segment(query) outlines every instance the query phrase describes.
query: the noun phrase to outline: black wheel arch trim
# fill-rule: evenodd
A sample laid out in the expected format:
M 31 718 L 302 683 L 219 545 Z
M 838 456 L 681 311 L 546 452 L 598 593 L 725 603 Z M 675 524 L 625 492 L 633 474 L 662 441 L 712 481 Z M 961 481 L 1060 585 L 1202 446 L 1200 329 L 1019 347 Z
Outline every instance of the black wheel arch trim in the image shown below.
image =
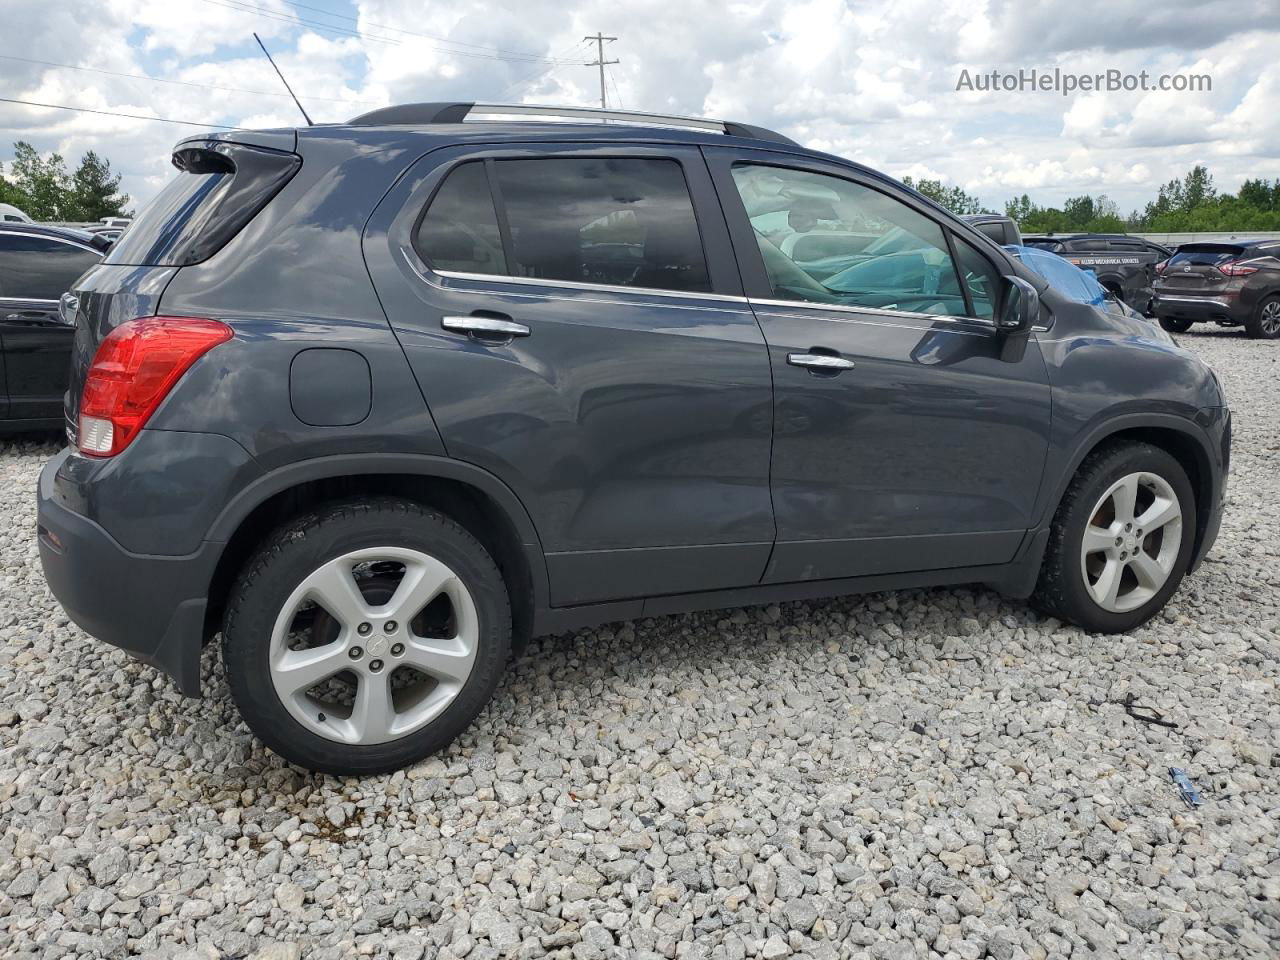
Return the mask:
M 264 473 L 238 493 L 217 516 L 204 539 L 223 544 L 230 539 L 254 510 L 272 497 L 309 482 L 355 476 L 406 474 L 459 482 L 471 486 L 492 499 L 511 524 L 519 538 L 530 568 L 535 608 L 548 605 L 549 587 L 544 554 L 536 528 L 527 510 L 514 491 L 496 476 L 480 467 L 450 458 L 431 455 L 394 453 L 365 453 L 361 454 L 341 454 L 298 461 Z
M 1110 437 L 1129 430 L 1140 429 L 1160 429 L 1174 431 L 1194 440 L 1209 470 L 1209 513 L 1216 507 L 1215 501 L 1222 488 L 1222 467 L 1217 449 L 1205 429 L 1189 418 L 1174 414 L 1151 411 L 1128 413 L 1110 417 L 1094 424 L 1082 432 L 1064 469 L 1059 471 L 1057 481 L 1041 508 L 1039 529 L 1047 529 L 1069 485 L 1087 456 Z M 1193 557 L 1193 564 L 1199 560 L 1203 543 L 1198 542 Z M 1197 525 L 1201 527 L 1210 519 L 1206 517 L 1198 518 Z M 1197 536 L 1203 541 L 1202 533 Z

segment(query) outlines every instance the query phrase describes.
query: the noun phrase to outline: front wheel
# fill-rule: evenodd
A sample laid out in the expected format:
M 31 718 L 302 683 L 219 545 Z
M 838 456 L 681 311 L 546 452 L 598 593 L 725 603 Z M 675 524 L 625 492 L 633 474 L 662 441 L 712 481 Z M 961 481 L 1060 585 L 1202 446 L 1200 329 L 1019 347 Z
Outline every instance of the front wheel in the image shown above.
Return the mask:
M 1159 322 L 1161 327 L 1168 332 L 1173 333 L 1184 333 L 1192 326 L 1193 321 L 1189 319 L 1170 317 L 1160 317 Z
M 1280 295 L 1274 295 L 1266 298 L 1258 304 L 1253 316 L 1245 322 L 1245 329 L 1248 336 L 1255 339 L 1275 339 L 1280 338 Z
M 373 774 L 398 769 L 444 747 L 466 728 L 489 700 L 511 650 L 511 614 L 504 581 L 493 559 L 474 537 L 446 516 L 410 502 L 378 498 L 339 503 L 292 521 L 271 536 L 234 585 L 224 623 L 223 658 L 232 695 L 245 722 L 260 740 L 285 759 L 312 770 L 341 775 Z
M 1170 454 L 1147 443 L 1108 447 L 1090 455 L 1080 467 L 1056 513 L 1033 602 L 1044 611 L 1094 632 L 1113 633 L 1133 629 L 1153 617 L 1175 592 L 1189 566 L 1196 527 L 1194 494 L 1185 471 Z

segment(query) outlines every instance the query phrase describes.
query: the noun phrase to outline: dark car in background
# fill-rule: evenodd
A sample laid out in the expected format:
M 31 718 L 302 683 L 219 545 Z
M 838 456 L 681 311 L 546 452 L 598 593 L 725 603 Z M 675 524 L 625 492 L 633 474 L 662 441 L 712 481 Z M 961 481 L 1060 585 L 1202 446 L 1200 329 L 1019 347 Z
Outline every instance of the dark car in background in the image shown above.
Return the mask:
M 972 225 L 977 230 L 1001 246 L 1021 246 L 1023 242 L 1018 226 L 1010 217 L 1002 215 L 989 213 L 964 215 L 960 218 Z
M 1110 314 L 1062 294 L 967 223 L 885 175 L 748 124 L 565 108 L 451 103 L 386 107 L 343 124 L 200 135 L 177 145 L 174 178 L 101 262 L 77 282 L 76 347 L 66 409 L 72 444 L 44 467 L 38 489 L 39 551 L 49 587 L 78 625 L 172 675 L 185 695 L 200 694 L 202 641 L 220 633 L 230 692 L 249 727 L 276 752 L 311 769 L 360 774 L 399 768 L 453 741 L 485 707 L 512 655 L 530 637 L 635 617 L 895 588 L 984 583 L 1097 633 L 1130 630 L 1157 614 L 1215 541 L 1230 447 L 1230 410 L 1212 369 L 1153 323 Z M 800 241 L 821 230 L 825 255 L 812 260 Z
M 1094 272 L 1101 284 L 1118 298 L 1143 314 L 1151 315 L 1152 289 L 1156 265 L 1168 259 L 1173 254 L 1168 248 L 1143 238 L 1119 234 L 1047 234 L 1024 237 L 1025 244 L 1059 254 L 1081 268 Z
M 1143 320 L 1143 316 L 1118 298 L 1110 291 L 1103 287 L 1092 272 L 1078 267 L 1059 255 L 1039 248 L 1027 246 L 1007 245 L 1005 249 L 1042 277 L 1056 289 L 1077 302 L 1084 303 L 1120 317 Z
M 1162 326 L 1172 332 L 1184 332 L 1196 322 L 1212 322 L 1225 326 L 1243 326 L 1249 337 L 1257 339 L 1280 339 L 1280 240 L 1269 239 L 1182 244 L 1173 256 L 1158 267 L 1154 288 L 1156 313 Z
M 74 307 L 59 301 L 85 271 L 100 262 L 111 242 L 81 230 L 25 223 L 0 223 L 0 433 L 61 427 L 63 423 L 63 395 L 67 387 L 74 327 L 63 318 L 63 310 L 70 308 L 66 316 L 74 318 Z

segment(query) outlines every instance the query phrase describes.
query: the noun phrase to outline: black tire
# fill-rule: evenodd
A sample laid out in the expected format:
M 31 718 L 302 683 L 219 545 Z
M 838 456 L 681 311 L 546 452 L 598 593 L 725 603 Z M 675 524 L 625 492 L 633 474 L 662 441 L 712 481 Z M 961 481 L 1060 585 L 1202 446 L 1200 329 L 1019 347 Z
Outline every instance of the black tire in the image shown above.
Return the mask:
M 503 578 L 490 554 L 470 533 L 447 516 L 412 502 L 387 498 L 362 498 L 336 503 L 294 519 L 275 531 L 246 565 L 231 590 L 224 621 L 222 652 L 232 697 L 249 729 L 270 749 L 292 763 L 318 772 L 340 775 L 368 775 L 387 772 L 409 765 L 445 747 L 466 729 L 490 699 L 509 657 L 512 631 L 510 603 Z M 479 625 L 475 659 L 469 676 L 448 706 L 428 724 L 402 737 L 377 744 L 347 744 L 321 736 L 300 724 L 283 705 L 270 677 L 269 650 L 272 628 L 286 599 L 308 574 L 327 561 L 357 549 L 388 546 L 416 549 L 440 560 L 457 573 L 475 604 Z
M 1089 455 L 1081 465 L 1056 511 L 1038 582 L 1030 602 L 1041 611 L 1096 633 L 1121 633 L 1138 627 L 1157 613 L 1177 589 L 1190 563 L 1196 532 L 1196 506 L 1192 486 L 1183 467 L 1168 452 L 1143 442 L 1105 446 Z M 1082 542 L 1091 511 L 1115 481 L 1138 470 L 1162 477 L 1173 489 L 1182 512 L 1182 540 L 1168 579 L 1149 601 L 1133 610 L 1119 613 L 1104 609 L 1090 596 L 1081 568 Z
M 1280 339 L 1280 295 L 1271 295 L 1260 301 L 1252 315 L 1245 321 L 1244 326 L 1247 336 L 1253 339 Z
M 1194 321 L 1189 319 L 1173 317 L 1160 317 L 1159 322 L 1161 327 L 1168 332 L 1173 333 L 1183 333 L 1190 329 Z

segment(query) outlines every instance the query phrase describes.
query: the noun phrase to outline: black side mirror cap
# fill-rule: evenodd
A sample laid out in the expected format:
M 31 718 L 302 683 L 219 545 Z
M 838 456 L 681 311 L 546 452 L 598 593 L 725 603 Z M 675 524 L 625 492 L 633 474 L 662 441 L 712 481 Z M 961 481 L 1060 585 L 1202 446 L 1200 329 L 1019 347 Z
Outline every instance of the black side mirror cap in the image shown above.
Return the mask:
M 998 311 L 995 320 L 996 332 L 1003 337 L 1028 332 L 1040 316 L 1040 297 L 1034 286 L 1022 278 L 1012 275 L 1002 276 L 1002 288 Z

